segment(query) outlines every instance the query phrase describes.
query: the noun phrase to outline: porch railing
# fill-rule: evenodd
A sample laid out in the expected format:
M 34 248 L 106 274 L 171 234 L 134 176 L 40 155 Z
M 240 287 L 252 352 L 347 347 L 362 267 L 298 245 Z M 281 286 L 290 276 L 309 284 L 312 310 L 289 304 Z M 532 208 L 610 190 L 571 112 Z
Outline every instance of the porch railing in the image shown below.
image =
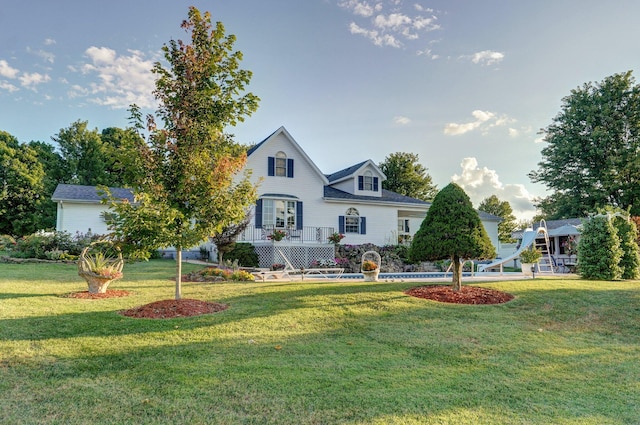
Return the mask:
M 329 236 L 336 232 L 335 228 L 331 227 L 303 226 L 303 229 L 281 228 L 276 229 L 283 230 L 286 234 L 283 240 L 288 242 L 295 243 L 324 244 L 329 244 Z M 253 226 L 249 226 L 245 230 L 237 239 L 238 242 L 248 242 L 252 243 L 259 242 L 267 242 L 271 240 L 267 237 L 272 234 L 274 230 L 274 226 L 266 226 L 262 228 L 257 228 Z

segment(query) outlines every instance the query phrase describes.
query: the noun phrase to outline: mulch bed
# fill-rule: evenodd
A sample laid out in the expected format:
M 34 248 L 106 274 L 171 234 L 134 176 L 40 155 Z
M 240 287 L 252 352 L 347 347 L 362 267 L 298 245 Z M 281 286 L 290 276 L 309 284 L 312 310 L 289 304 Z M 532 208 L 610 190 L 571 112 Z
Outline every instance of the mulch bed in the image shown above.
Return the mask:
M 76 292 L 64 295 L 66 297 L 70 298 L 87 299 L 99 299 L 121 297 L 125 297 L 131 295 L 131 292 L 123 290 L 115 290 L 107 289 L 106 293 L 90 293 L 87 291 Z
M 173 299 L 171 300 L 163 300 L 119 312 L 124 316 L 136 318 L 166 319 L 171 318 L 196 316 L 201 315 L 214 313 L 225 310 L 230 306 L 213 302 L 208 302 L 192 299 L 181 299 L 177 300 Z
M 463 285 L 460 291 L 454 292 L 450 286 L 446 285 L 429 285 L 409 289 L 405 291 L 405 294 L 415 297 L 447 303 L 466 304 L 498 304 L 505 303 L 513 299 L 513 295 L 493 289 Z

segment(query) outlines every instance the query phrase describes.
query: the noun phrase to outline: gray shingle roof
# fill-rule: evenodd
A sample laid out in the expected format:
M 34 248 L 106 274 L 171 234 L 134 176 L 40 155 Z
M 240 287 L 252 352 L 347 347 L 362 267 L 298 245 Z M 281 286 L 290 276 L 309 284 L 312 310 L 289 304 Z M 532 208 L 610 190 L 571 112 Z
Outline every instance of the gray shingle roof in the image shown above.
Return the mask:
M 360 200 L 363 201 L 386 202 L 391 203 L 405 203 L 419 205 L 423 205 L 427 208 L 431 203 L 414 198 L 402 195 L 388 190 L 382 189 L 382 197 L 355 195 L 335 188 L 330 186 L 324 186 L 324 197 L 330 199 Z
M 98 193 L 97 187 L 91 186 L 64 184 L 58 184 L 52 196 L 53 202 L 62 201 L 90 202 L 99 203 L 104 197 Z M 134 199 L 132 191 L 128 189 L 118 188 L 109 188 L 112 194 L 115 198 L 124 199 L 134 202 Z
M 354 165 L 326 176 L 329 181 L 329 182 L 333 182 L 347 176 L 351 175 L 364 165 L 367 161 L 362 162 Z

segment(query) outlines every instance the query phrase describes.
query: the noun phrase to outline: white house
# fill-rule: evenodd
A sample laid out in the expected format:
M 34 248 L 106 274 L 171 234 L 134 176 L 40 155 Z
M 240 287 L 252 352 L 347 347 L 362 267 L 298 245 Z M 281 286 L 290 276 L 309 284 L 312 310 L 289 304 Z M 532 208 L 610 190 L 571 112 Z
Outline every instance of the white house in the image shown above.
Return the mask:
M 83 233 L 104 234 L 108 233 L 105 216 L 109 211 L 108 206 L 101 203 L 103 197 L 95 186 L 88 186 L 64 184 L 59 184 L 56 188 L 52 196 L 52 200 L 57 203 L 57 210 L 56 231 L 65 231 L 75 235 L 76 232 Z M 131 191 L 127 189 L 117 188 L 110 188 L 111 193 L 116 197 L 122 199 L 127 199 L 133 203 L 133 195 Z
M 343 244 L 354 244 L 372 243 L 376 245 L 397 244 L 411 239 L 426 215 L 430 203 L 383 189 L 382 184 L 386 177 L 372 160 L 365 160 L 347 168 L 328 174 L 323 174 L 284 127 L 280 128 L 248 150 L 246 169 L 251 169 L 254 183 L 259 183 L 257 201 L 252 211 L 254 221 L 238 239 L 254 244 L 263 264 L 274 260 L 274 248 L 270 237 L 276 228 L 286 234 L 279 251 L 286 249 L 288 256 L 298 267 L 305 267 L 316 258 L 333 258 L 333 248 L 327 237 L 337 232 L 344 235 Z M 87 188 L 74 190 L 66 185 L 60 185 L 52 197 L 58 204 L 58 230 L 86 232 L 90 228 L 95 233 L 106 231 L 101 215 L 105 210 L 98 197 Z M 480 212 L 480 217 L 494 245 L 498 245 L 497 226 L 501 218 Z

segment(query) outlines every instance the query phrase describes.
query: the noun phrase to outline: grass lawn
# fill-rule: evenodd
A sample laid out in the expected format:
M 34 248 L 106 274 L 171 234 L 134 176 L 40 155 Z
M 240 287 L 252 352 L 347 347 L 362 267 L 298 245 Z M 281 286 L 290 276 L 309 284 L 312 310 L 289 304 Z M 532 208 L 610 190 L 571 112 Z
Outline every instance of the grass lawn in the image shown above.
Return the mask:
M 132 319 L 116 314 L 120 310 L 173 297 L 173 262 L 160 260 L 124 266 L 125 277 L 109 288 L 133 291 L 130 297 L 93 300 L 67 298 L 62 295 L 87 289 L 73 266 L 56 264 L 0 265 L 0 424 L 516 424 L 639 424 L 640 416 L 640 282 L 598 282 L 557 278 L 481 283 L 517 296 L 509 304 L 482 306 L 448 305 L 405 296 L 403 290 L 420 284 L 413 282 L 237 283 L 211 284 L 184 283 L 183 297 L 227 303 L 231 308 L 213 315 L 165 320 Z

